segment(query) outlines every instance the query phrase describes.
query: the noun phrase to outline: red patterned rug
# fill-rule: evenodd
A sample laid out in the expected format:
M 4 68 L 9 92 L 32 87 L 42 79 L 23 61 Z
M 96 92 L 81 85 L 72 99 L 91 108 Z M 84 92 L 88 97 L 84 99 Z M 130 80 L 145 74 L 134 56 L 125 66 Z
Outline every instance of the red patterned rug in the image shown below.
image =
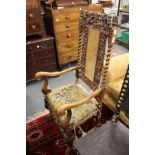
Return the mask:
M 39 116 L 28 121 L 27 120 L 26 127 L 26 145 L 27 151 L 26 155 L 65 155 L 65 152 L 67 148 L 67 145 L 62 143 L 62 138 L 60 135 L 59 130 L 57 127 L 56 123 L 53 121 L 48 112 L 45 113 Z M 93 119 L 89 119 L 85 124 L 81 126 L 84 131 L 86 132 L 91 129 L 92 129 L 94 125 L 93 123 Z M 107 117 L 109 113 L 109 112 L 107 113 L 106 109 L 103 113 L 105 116 L 101 116 L 103 121 L 106 115 Z M 77 131 L 76 131 L 79 138 L 81 136 L 77 129 Z M 104 107 L 103 109 L 105 109 Z M 103 122 L 104 124 L 104 121 Z
M 59 142 L 62 137 L 60 137 L 59 131 L 55 123 L 51 118 L 49 114 L 50 113 L 48 113 L 27 122 L 26 127 L 26 131 L 27 149 L 27 155 L 39 154 L 40 152 L 40 155 L 64 155 L 67 146 L 62 144 Z

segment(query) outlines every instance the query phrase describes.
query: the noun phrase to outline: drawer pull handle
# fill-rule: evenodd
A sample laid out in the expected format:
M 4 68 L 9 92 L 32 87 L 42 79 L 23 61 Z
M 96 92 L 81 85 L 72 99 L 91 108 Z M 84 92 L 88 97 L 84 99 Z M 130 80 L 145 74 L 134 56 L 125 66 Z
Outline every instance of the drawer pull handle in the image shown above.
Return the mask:
M 66 19 L 69 19 L 70 18 L 68 14 L 66 17 Z
M 33 27 L 31 28 L 36 29 L 36 26 L 34 25 L 31 26 Z
M 66 28 L 70 28 L 70 25 L 68 24 L 67 23 Z
M 56 22 L 59 22 L 59 19 L 57 17 Z
M 71 36 L 70 32 L 68 35 L 67 33 L 67 38 L 70 38 Z
M 35 47 L 40 48 L 40 46 L 38 45 Z
M 33 18 L 35 16 L 31 13 L 30 12 L 29 17 Z
M 68 44 L 67 47 L 70 48 L 71 46 L 71 44 Z

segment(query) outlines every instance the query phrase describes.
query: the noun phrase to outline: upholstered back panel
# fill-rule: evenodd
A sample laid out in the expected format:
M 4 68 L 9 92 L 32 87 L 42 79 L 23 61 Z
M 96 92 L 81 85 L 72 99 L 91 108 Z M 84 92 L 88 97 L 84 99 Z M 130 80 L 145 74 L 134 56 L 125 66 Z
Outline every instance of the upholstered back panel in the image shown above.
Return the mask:
M 94 79 L 95 72 L 96 66 L 97 56 L 98 50 L 99 34 L 100 34 L 99 32 L 93 29 L 89 29 L 88 34 L 88 41 L 86 54 L 85 67 L 85 73 L 84 73 L 87 78 L 89 78 L 93 83 Z
M 117 23 L 117 17 L 108 15 L 91 12 L 82 10 L 80 13 L 80 26 L 79 47 L 79 61 L 78 65 L 81 66 L 81 69 L 78 76 L 83 80 L 93 89 L 97 87 L 102 87 L 103 83 L 100 81 L 106 77 L 103 77 L 103 72 L 107 70 L 109 68 L 104 68 L 103 63 L 105 59 L 109 62 L 111 51 L 112 43 L 113 31 L 113 27 L 115 27 Z

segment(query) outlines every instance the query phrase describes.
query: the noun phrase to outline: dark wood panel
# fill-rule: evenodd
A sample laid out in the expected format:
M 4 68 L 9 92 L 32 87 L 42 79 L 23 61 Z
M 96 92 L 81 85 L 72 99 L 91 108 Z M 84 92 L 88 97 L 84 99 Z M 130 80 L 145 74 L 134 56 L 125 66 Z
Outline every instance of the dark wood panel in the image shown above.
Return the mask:
M 33 60 L 31 59 L 35 60 L 33 59 L 38 59 L 42 58 L 46 56 L 50 56 L 55 58 L 53 51 L 55 49 L 50 48 L 48 49 L 47 49 L 37 52 L 39 51 L 31 52 L 27 52 L 26 55 L 27 60 Z
M 40 1 L 38 0 L 27 0 L 26 3 L 26 36 L 38 35 L 42 37 L 46 36 L 45 35 L 44 27 L 43 22 L 42 16 L 41 14 Z
M 38 9 L 27 9 L 26 12 L 26 21 L 28 22 L 32 22 L 36 20 L 40 19 L 40 13 Z
M 36 21 L 31 23 L 27 22 L 26 25 L 26 33 L 29 34 L 33 34 L 31 33 L 38 34 L 36 33 L 42 31 L 42 26 L 40 22 L 41 21 Z
M 29 52 L 33 53 L 31 52 L 39 51 L 45 49 L 51 48 L 54 49 L 54 45 L 53 41 L 52 41 L 49 39 L 45 39 L 43 40 L 39 40 L 31 42 L 28 42 L 27 44 L 27 48 L 26 46 L 27 50 L 27 54 Z
M 26 8 L 28 9 L 39 8 L 38 0 L 26 0 Z
M 36 72 L 43 71 L 56 71 L 58 68 L 57 64 L 57 60 L 54 45 L 54 38 L 51 37 L 51 38 L 42 39 L 33 41 L 27 43 L 26 52 L 26 80 L 29 81 L 34 80 L 34 76 Z

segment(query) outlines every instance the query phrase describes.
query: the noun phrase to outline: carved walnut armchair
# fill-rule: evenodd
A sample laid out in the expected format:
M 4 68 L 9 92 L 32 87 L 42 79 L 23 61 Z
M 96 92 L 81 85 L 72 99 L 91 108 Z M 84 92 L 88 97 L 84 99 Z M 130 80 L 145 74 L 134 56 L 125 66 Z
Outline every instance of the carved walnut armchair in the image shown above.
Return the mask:
M 78 62 L 77 66 L 58 72 L 39 72 L 35 74 L 35 79 L 39 80 L 43 78 L 45 81 L 43 85 L 42 89 L 45 99 L 45 105 L 49 110 L 53 118 L 56 122 L 65 139 L 68 144 L 72 145 L 74 138 L 74 130 L 90 118 L 94 116 L 98 121 L 100 118 L 100 113 L 102 108 L 101 97 L 102 92 L 103 92 L 111 54 L 112 47 L 115 41 L 116 33 L 117 17 L 108 15 L 95 13 L 87 11 L 80 11 L 80 28 L 79 39 L 78 58 Z M 76 79 L 75 83 L 56 88 L 52 90 L 48 86 L 48 77 L 54 77 L 59 76 L 64 74 L 76 70 Z M 92 93 L 88 92 L 80 82 L 81 79 L 92 89 Z

